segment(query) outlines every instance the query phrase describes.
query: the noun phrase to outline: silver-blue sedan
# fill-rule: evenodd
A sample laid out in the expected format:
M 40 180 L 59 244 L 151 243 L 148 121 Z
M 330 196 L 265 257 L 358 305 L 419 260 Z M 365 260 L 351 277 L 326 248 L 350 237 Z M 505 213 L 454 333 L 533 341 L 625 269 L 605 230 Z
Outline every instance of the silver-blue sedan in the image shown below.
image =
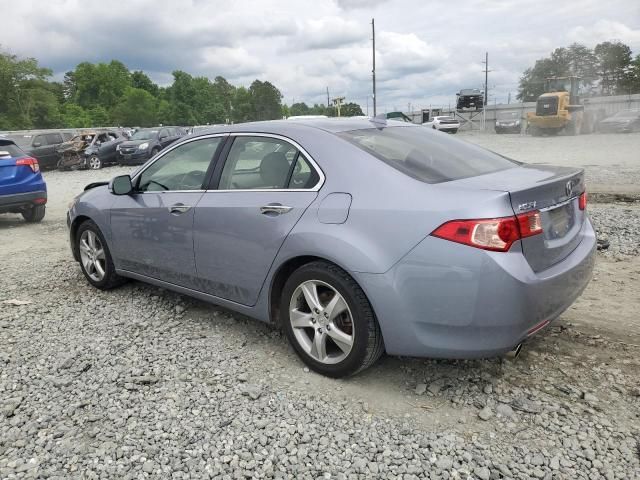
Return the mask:
M 91 185 L 74 200 L 68 213 L 72 251 L 89 283 L 106 290 L 133 278 L 204 300 L 282 327 L 302 360 L 312 369 L 333 377 L 349 376 L 371 365 L 383 354 L 454 358 L 486 357 L 507 353 L 550 323 L 574 302 L 591 279 L 596 241 L 587 213 L 583 170 L 569 168 L 522 164 L 424 127 L 384 120 L 313 119 L 293 122 L 277 121 L 218 127 L 186 137 L 148 161 L 131 175 L 118 176 L 108 183 Z

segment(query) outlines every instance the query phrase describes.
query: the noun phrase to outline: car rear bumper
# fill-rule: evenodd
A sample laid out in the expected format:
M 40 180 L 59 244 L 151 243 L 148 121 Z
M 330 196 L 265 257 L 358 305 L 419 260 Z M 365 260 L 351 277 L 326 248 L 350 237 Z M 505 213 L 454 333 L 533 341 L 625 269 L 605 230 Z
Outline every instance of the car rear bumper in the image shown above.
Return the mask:
M 47 200 L 47 191 L 35 191 L 33 192 L 19 193 L 4 195 L 0 195 L 0 213 L 15 212 L 38 205 L 46 204 Z
M 442 358 L 480 358 L 504 354 L 523 341 L 539 327 L 554 320 L 576 300 L 590 281 L 595 259 L 596 244 L 595 233 L 588 219 L 582 231 L 583 239 L 576 249 L 562 261 L 541 272 L 533 272 L 516 243 L 507 253 L 484 251 L 432 237 L 427 237 L 397 264 L 384 274 L 353 273 L 370 300 L 380 324 L 387 352 L 396 355 Z

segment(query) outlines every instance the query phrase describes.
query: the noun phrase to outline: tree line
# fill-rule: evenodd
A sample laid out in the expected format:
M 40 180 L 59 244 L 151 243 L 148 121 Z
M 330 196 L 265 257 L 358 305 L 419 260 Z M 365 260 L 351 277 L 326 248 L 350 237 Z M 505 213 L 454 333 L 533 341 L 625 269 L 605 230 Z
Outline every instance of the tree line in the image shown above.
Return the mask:
M 180 125 L 202 125 L 278 119 L 284 116 L 316 113 L 335 116 L 335 109 L 317 105 L 310 107 L 303 103 L 297 103 L 290 107 L 282 104 L 282 95 L 278 88 L 269 81 L 254 80 L 249 87 L 231 85 L 223 76 L 216 76 L 213 80 L 178 70 L 173 72 L 173 83 L 166 87 L 158 86 L 142 71 L 130 71 L 121 61 L 113 60 L 108 63 L 82 62 L 73 70 L 66 73 L 62 82 L 53 81 L 51 69 L 41 67 L 35 58 L 22 58 L 0 51 L 0 130 L 44 128 L 78 128 L 111 125 L 131 126 Z M 341 107 L 341 116 L 363 114 L 357 104 L 346 104 Z
M 576 42 L 566 47 L 556 48 L 548 57 L 537 60 L 533 67 L 527 68 L 520 79 L 517 98 L 522 101 L 533 101 L 544 92 L 544 78 L 570 76 L 578 76 L 583 78 L 585 84 L 590 86 L 588 93 L 595 95 L 616 95 L 636 93 L 640 93 L 640 53 L 633 57 L 630 47 L 619 41 L 609 41 L 598 44 L 592 49 Z

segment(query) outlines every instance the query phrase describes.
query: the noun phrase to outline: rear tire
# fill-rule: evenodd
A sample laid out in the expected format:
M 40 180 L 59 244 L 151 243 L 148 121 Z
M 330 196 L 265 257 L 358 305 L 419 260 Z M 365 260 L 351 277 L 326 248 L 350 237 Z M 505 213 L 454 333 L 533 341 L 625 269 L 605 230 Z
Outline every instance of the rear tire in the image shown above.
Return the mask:
M 126 279 L 116 274 L 111 254 L 106 241 L 97 225 L 92 220 L 87 220 L 80 225 L 77 231 L 74 239 L 75 243 L 74 247 L 77 251 L 79 255 L 81 269 L 85 277 L 92 286 L 102 290 L 107 290 L 118 286 L 126 282 Z
M 284 285 L 280 306 L 280 319 L 290 342 L 296 352 L 305 364 L 314 371 L 333 378 L 339 378 L 353 375 L 367 368 L 377 361 L 384 352 L 384 345 L 381 332 L 372 308 L 363 291 L 350 275 L 335 265 L 322 261 L 317 261 L 305 265 L 294 271 Z M 315 299 L 317 309 L 312 307 L 307 298 Z
M 46 209 L 45 205 L 37 205 L 27 210 L 20 212 L 26 222 L 31 223 L 37 223 L 43 220 L 45 215 Z

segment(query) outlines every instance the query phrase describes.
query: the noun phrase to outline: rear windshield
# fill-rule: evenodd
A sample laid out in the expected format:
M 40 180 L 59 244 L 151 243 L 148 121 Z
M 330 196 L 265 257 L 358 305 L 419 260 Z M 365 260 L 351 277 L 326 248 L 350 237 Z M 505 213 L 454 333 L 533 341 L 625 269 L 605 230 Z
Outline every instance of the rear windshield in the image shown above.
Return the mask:
M 469 143 L 453 138 L 449 135 L 423 127 L 389 127 L 382 129 L 367 129 L 342 132 L 338 135 L 365 151 L 400 171 L 418 180 L 428 183 L 438 183 L 485 174 L 518 166 L 519 163 Z
M 5 159 L 11 157 L 22 157 L 26 154 L 18 147 L 14 143 L 10 143 L 5 141 L 3 142 L 0 138 L 0 160 Z

